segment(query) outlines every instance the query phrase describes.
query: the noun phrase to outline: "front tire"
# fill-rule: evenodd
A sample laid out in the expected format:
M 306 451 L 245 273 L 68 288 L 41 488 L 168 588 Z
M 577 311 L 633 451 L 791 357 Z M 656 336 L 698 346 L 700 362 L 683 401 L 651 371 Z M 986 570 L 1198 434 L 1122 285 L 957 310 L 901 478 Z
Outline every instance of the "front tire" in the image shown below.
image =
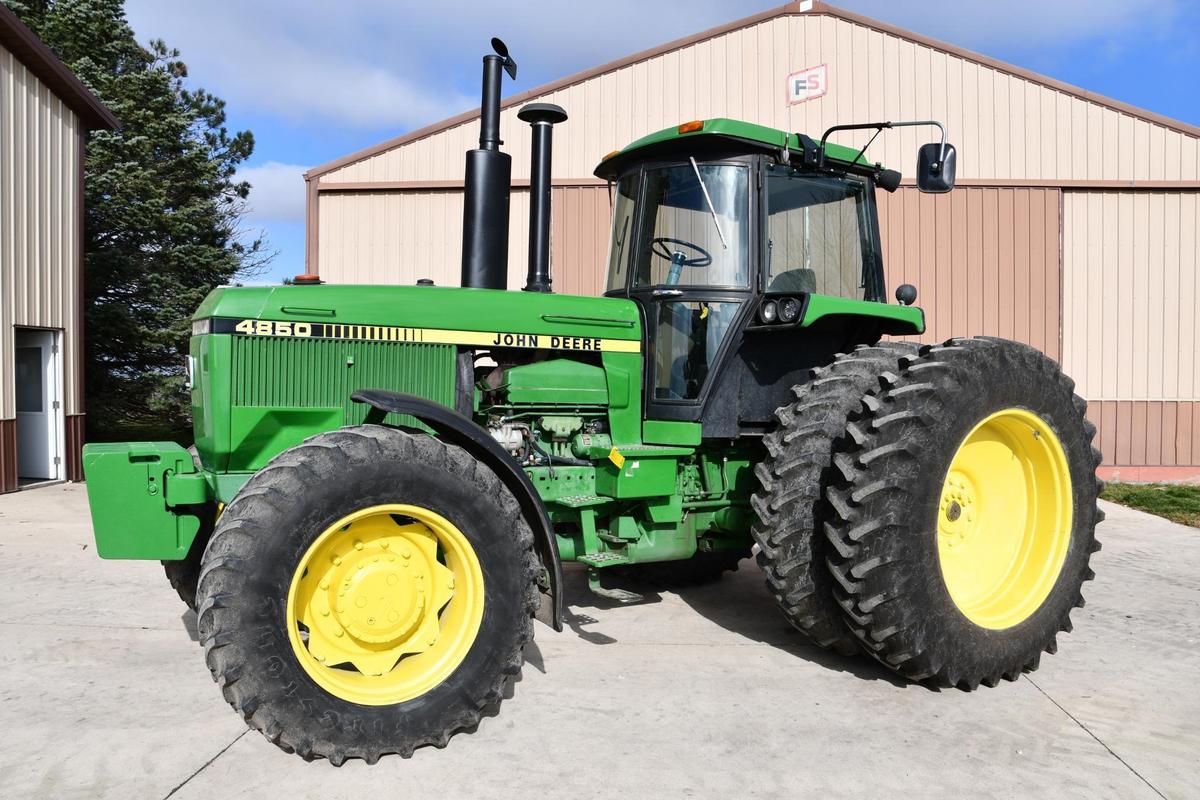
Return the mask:
M 969 690 L 1036 669 L 1042 652 L 1056 652 L 1058 632 L 1071 630 L 1070 610 L 1083 604 L 1081 585 L 1093 577 L 1088 561 L 1095 550 L 1094 527 L 1104 517 L 1095 504 L 1101 485 L 1094 472 L 1101 455 L 1090 446 L 1096 429 L 1083 417 L 1086 406 L 1056 363 L 1029 346 L 998 339 L 958 339 L 922 349 L 920 356 L 902 360 L 899 373 L 886 377 L 882 390 L 865 400 L 863 413 L 849 427 L 850 436 L 834 459 L 842 478 L 827 494 L 836 516 L 826 529 L 830 550 L 828 564 L 847 623 L 869 653 L 906 678 Z
M 210 669 L 228 702 L 255 728 L 283 749 L 309 759 L 324 756 L 337 766 L 356 756 L 372 763 L 388 752 L 408 756 L 420 745 L 444 746 L 453 733 L 476 725 L 484 710 L 498 703 L 506 680 L 520 670 L 537 603 L 536 568 L 532 533 L 514 498 L 493 472 L 465 451 L 422 433 L 368 425 L 321 434 L 279 455 L 247 483 L 222 514 L 205 555 L 198 591 L 200 637 Z
M 203 554 L 213 531 L 214 521 L 217 515 L 217 508 L 211 504 L 206 504 L 201 511 L 200 527 L 185 558 L 178 560 L 165 560 L 161 562 L 168 581 L 179 597 L 193 613 L 197 610 L 196 593 Z M 198 470 L 203 468 L 196 448 L 193 444 L 188 450 Z

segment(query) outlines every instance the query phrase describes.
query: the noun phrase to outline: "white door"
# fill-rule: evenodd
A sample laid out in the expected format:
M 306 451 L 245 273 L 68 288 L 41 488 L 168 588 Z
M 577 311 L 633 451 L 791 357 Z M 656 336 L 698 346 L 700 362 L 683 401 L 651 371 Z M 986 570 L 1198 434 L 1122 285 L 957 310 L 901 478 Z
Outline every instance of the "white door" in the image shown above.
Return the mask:
M 16 414 L 18 475 L 20 479 L 55 480 L 61 478 L 63 414 L 61 398 L 61 371 L 57 331 L 16 330 L 15 342 Z

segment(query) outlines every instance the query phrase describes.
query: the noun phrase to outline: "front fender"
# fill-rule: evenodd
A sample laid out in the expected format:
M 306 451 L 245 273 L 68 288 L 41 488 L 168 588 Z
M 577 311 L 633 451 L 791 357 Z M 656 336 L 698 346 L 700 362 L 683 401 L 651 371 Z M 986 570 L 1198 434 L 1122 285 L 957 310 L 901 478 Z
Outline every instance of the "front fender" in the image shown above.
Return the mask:
M 364 389 L 354 393 L 351 400 L 371 406 L 364 422 L 371 424 L 381 424 L 388 413 L 404 414 L 414 417 L 437 433 L 441 438 L 466 450 L 490 467 L 516 498 L 534 534 L 535 545 L 547 573 L 549 585 L 545 591 L 550 597 L 552 627 L 558 632 L 563 628 L 562 565 L 551 523 L 544 506 L 533 485 L 525 473 L 487 431 L 465 416 L 443 405 L 415 395 L 379 389 Z

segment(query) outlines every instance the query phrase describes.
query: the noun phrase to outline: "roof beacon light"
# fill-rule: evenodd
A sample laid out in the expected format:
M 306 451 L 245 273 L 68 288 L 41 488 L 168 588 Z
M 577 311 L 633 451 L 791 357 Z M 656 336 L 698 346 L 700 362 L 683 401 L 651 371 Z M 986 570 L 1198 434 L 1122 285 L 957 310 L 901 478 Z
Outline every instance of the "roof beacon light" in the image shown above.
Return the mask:
M 695 132 L 703 130 L 704 122 L 699 120 L 695 120 L 683 123 L 678 126 L 677 131 L 680 134 Z

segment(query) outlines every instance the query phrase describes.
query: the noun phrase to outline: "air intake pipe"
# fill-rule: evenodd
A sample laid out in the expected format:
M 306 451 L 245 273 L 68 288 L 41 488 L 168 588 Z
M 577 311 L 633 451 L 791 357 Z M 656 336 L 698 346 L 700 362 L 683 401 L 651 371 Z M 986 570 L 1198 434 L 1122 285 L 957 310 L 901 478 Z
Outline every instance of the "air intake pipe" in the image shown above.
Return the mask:
M 530 124 L 532 130 L 530 202 L 529 257 L 527 282 L 523 291 L 551 293 L 550 259 L 552 126 L 567 119 L 566 111 L 557 105 L 545 103 L 535 103 L 523 107 L 517 117 Z
M 507 263 L 511 170 L 511 156 L 500 151 L 499 124 L 502 69 L 515 81 L 517 66 L 501 39 L 493 38 L 491 43 L 496 55 L 484 55 L 479 148 L 466 152 L 461 286 L 476 288 L 505 289 L 507 284 Z

